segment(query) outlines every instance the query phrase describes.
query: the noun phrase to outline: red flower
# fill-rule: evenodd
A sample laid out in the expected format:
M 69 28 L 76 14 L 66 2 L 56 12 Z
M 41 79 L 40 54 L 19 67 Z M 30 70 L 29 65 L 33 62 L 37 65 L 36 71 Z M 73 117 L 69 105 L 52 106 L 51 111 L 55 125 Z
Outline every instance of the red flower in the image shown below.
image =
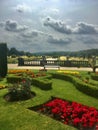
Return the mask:
M 76 127 L 81 121 L 78 117 L 74 119 L 73 122 Z
M 60 109 L 57 107 L 56 107 L 51 110 L 53 114 L 59 114 L 60 113 Z
M 41 111 L 45 112 L 44 111 L 51 113 L 49 114 L 57 115 L 52 117 L 56 117 L 54 118 L 59 117 L 59 119 L 65 123 L 63 124 L 69 124 L 73 125 L 77 127 L 81 126 L 85 128 L 86 127 L 93 127 L 98 121 L 98 109 L 97 111 L 94 107 L 90 107 L 74 102 L 70 102 L 57 98 L 53 100 L 43 105 L 44 106 L 42 107 L 46 109 L 41 109 Z
M 23 83 L 26 83 L 26 80 L 22 80 Z

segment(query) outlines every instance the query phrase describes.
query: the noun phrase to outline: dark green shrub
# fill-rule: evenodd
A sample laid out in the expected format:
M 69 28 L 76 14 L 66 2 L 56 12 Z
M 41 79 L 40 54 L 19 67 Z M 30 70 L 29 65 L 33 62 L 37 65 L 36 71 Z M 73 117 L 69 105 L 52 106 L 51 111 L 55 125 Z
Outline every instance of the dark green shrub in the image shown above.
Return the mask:
M 38 87 L 43 90 L 48 90 L 52 88 L 51 85 L 52 87 L 52 81 L 48 79 L 44 78 L 33 78 L 32 80 L 32 84 Z
M 97 80 L 98 82 L 98 74 L 94 73 L 92 73 L 90 74 L 92 79 L 95 80 Z
M 71 75 L 67 75 L 59 73 L 54 73 L 52 74 L 53 78 L 55 78 L 65 80 L 72 82 L 73 79 Z
M 96 86 L 91 85 L 88 83 L 84 83 L 86 82 L 82 80 L 70 75 L 61 74 L 57 73 L 53 73 L 53 77 L 56 78 L 69 81 L 73 83 L 78 90 L 84 93 L 94 97 L 97 98 L 98 98 L 98 87 Z
M 51 80 L 52 79 L 52 75 L 48 74 L 49 75 L 39 77 L 39 78 L 45 80 L 43 79 L 47 79 Z
M 20 76 L 10 75 L 8 76 L 7 77 L 7 82 L 10 83 L 17 83 L 21 81 L 22 79 L 22 77 Z
M 98 87 L 91 85 L 80 80 L 75 78 L 73 78 L 73 82 L 77 89 L 86 94 L 92 96 L 96 98 L 98 98 Z
M 6 43 L 0 43 L 0 77 L 5 77 L 7 73 L 7 47 Z
M 31 83 L 30 79 L 29 79 L 25 78 L 27 79 L 22 79 L 22 81 L 18 83 L 10 84 L 8 87 L 8 89 L 9 93 L 7 95 L 8 99 L 6 100 L 11 101 L 15 101 L 24 100 L 28 99 L 32 97 L 31 87 Z

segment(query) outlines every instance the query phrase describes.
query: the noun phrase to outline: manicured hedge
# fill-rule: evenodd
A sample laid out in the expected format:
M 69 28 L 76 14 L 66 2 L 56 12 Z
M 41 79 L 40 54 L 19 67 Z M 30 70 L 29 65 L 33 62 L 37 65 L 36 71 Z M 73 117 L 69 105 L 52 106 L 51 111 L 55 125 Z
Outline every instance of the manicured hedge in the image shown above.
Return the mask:
M 22 77 L 20 76 L 10 75 L 8 76 L 7 77 L 7 82 L 10 83 L 17 83 L 21 81 L 22 79 Z
M 52 81 L 50 79 L 46 78 L 32 78 L 32 85 L 34 85 L 38 87 L 43 90 L 48 90 L 52 89 Z
M 0 89 L 8 88 L 6 87 L 8 86 L 1 84 L 0 84 Z
M 96 86 L 91 85 L 87 83 L 86 83 L 83 81 L 82 80 L 70 75 L 61 74 L 57 73 L 53 73 L 53 77 L 56 78 L 65 80 L 69 81 L 73 83 L 77 89 L 84 93 L 94 97 L 97 98 L 98 98 L 98 87 Z
M 73 82 L 73 76 L 64 74 L 58 73 L 52 73 L 53 78 L 62 79 L 62 80 L 66 80 L 70 82 Z
M 78 79 L 75 79 L 74 77 L 74 83 L 77 89 L 84 93 L 85 93 L 96 98 L 98 98 L 98 87 L 96 86 L 91 85 L 82 81 Z
M 95 80 L 97 80 L 98 82 L 98 74 L 94 73 L 92 73 L 90 74 L 92 79 Z
M 0 43 L 0 77 L 5 77 L 7 73 L 8 68 L 7 67 L 7 44 L 5 43 Z

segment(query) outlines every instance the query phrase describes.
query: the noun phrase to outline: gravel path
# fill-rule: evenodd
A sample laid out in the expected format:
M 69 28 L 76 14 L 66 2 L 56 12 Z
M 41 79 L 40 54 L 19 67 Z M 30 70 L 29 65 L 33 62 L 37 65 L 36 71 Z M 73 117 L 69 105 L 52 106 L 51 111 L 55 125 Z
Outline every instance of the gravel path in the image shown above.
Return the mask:
M 8 64 L 8 69 L 35 69 L 40 70 L 38 69 L 43 69 L 43 67 L 37 66 L 19 66 L 16 64 Z M 85 71 L 92 71 L 92 68 L 83 67 L 79 68 L 75 67 L 60 67 L 60 70 L 73 70 L 82 71 L 80 70 Z M 57 71 L 57 68 L 47 68 L 52 70 L 56 69 Z M 98 68 L 95 70 L 98 71 Z

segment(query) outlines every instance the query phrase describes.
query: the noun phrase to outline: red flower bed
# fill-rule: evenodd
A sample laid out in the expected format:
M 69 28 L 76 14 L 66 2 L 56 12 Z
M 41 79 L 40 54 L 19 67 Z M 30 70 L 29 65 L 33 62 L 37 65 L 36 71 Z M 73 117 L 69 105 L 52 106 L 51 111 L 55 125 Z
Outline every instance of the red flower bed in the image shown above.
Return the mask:
M 95 127 L 95 126 L 98 122 L 98 110 L 97 110 L 93 107 L 89 107 L 78 103 L 76 102 L 70 102 L 57 98 L 54 99 L 44 104 L 39 108 L 35 111 L 38 111 L 44 114 L 50 115 L 51 117 L 60 121 L 64 123 L 65 124 L 66 124 L 77 127 L 80 130 L 80 129 L 82 130 L 86 130 L 84 129 L 89 130 L 89 129 L 93 130 Z

